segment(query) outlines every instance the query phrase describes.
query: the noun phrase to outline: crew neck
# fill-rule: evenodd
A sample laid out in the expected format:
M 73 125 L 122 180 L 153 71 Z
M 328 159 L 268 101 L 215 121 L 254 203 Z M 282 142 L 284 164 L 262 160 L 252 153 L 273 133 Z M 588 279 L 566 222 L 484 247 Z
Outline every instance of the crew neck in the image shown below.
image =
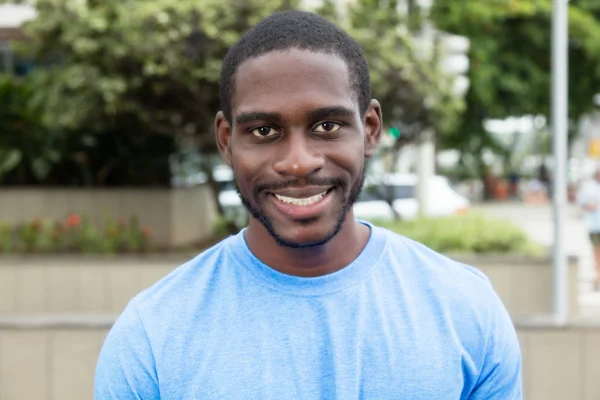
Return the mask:
M 287 294 L 292 295 L 309 297 L 314 296 L 321 296 L 341 291 L 360 282 L 378 262 L 383 253 L 387 238 L 383 230 L 366 221 L 356 221 L 370 227 L 370 235 L 367 243 L 357 258 L 345 267 L 335 272 L 326 275 L 315 277 L 302 277 L 283 273 L 267 265 L 254 255 L 248 246 L 244 236 L 246 228 L 228 240 L 229 251 L 236 257 L 244 269 L 264 284 L 274 289 L 282 291 Z

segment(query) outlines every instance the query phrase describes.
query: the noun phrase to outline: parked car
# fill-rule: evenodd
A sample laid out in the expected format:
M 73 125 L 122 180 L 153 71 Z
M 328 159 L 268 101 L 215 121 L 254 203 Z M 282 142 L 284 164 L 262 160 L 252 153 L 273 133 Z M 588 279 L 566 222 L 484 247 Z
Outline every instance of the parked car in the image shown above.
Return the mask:
M 368 182 L 357 202 L 354 206 L 354 213 L 356 218 L 366 220 L 390 220 L 394 218 L 394 210 L 401 219 L 408 220 L 416 218 L 419 214 L 419 206 L 416 194 L 416 186 L 419 178 L 414 174 L 389 174 L 384 177 L 383 182 L 376 184 Z M 466 212 L 470 205 L 469 200 L 455 191 L 450 184 L 447 178 L 436 174 L 430 180 L 427 187 L 428 193 L 426 206 L 430 216 L 448 216 Z M 393 210 L 385 199 L 392 199 Z

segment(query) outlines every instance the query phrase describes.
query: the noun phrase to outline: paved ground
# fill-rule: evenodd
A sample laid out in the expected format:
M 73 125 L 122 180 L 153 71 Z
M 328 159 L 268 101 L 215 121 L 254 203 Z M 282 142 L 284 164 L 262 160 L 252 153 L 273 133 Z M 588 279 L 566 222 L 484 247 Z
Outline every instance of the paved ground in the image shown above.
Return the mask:
M 579 298 L 583 313 L 588 314 L 600 315 L 600 293 L 593 291 L 593 282 L 595 275 L 592 247 L 587 235 L 587 231 L 580 217 L 578 209 L 571 205 L 567 210 L 565 243 L 567 254 L 578 256 L 580 261 L 579 278 Z M 474 210 L 483 212 L 491 216 L 510 220 L 525 230 L 534 241 L 550 248 L 553 244 L 554 227 L 552 209 L 551 205 L 530 205 L 522 203 L 513 202 L 509 203 L 497 203 L 474 205 Z

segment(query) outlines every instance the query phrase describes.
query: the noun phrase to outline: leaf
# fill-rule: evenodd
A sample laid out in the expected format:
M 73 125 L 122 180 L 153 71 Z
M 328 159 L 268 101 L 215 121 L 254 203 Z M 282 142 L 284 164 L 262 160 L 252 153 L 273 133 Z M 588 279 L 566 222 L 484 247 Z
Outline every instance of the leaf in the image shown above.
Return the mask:
M 32 164 L 32 168 L 34 175 L 38 180 L 42 181 L 48 176 L 51 171 L 51 165 L 49 162 L 42 158 L 38 158 L 34 160 Z
M 81 138 L 81 142 L 84 146 L 89 147 L 93 147 L 97 145 L 98 141 L 94 136 L 90 135 L 83 135 Z
M 49 148 L 45 148 L 47 149 L 44 149 L 44 154 L 45 158 L 56 164 L 57 163 L 61 160 L 61 154 L 57 150 Z
M 16 149 L 8 150 L 5 155 L 0 151 L 0 175 L 9 172 L 18 166 L 22 159 L 22 154 L 20 150 Z

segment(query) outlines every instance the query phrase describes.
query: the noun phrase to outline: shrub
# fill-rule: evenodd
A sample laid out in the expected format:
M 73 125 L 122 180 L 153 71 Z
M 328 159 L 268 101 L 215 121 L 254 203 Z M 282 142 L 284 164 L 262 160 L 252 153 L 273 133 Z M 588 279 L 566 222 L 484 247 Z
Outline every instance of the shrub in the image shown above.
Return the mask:
M 89 124 L 74 128 L 52 127 L 45 123 L 42 117 L 47 107 L 46 93 L 42 89 L 40 76 L 32 73 L 23 79 L 16 79 L 10 76 L 0 74 L 0 159 L 0 185 L 7 186 L 40 185 L 65 186 L 164 186 L 170 185 L 170 172 L 169 157 L 177 150 L 172 136 L 151 134 L 137 119 L 122 113 L 114 116 L 106 127 Z
M 433 218 L 420 218 L 410 221 L 378 222 L 377 224 L 417 241 L 441 253 L 505 253 L 525 255 L 535 255 L 541 253 L 541 247 L 531 241 L 523 231 L 508 221 L 489 218 L 481 215 L 473 214 L 468 215 Z
M 87 219 L 73 213 L 62 221 L 54 222 L 37 219 L 24 223 L 12 226 L 5 223 L 0 223 L 0 253 L 104 253 L 102 254 L 140 252 L 148 250 L 149 240 L 152 232 L 150 227 L 140 227 L 137 218 L 133 217 L 128 221 L 107 221 L 103 229 L 98 229 L 91 225 Z

